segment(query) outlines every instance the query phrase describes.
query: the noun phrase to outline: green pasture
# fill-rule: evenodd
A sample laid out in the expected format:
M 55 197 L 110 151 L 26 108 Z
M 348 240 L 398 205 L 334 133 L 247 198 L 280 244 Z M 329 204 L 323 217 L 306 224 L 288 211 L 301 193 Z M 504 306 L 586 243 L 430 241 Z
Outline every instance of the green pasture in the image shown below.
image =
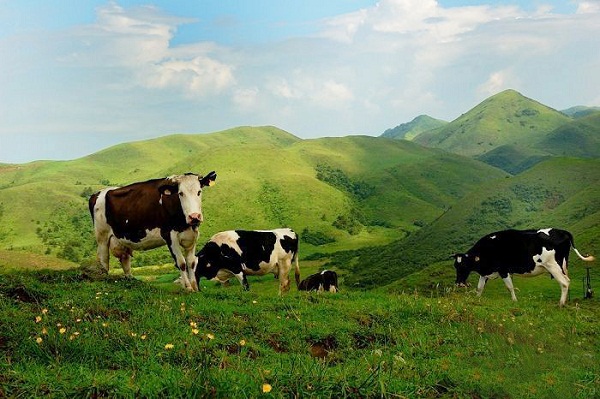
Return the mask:
M 506 398 L 590 398 L 600 395 L 599 337 L 597 333 L 600 311 L 598 299 L 582 300 L 574 292 L 566 307 L 558 308 L 558 286 L 534 286 L 515 278 L 520 301 L 513 303 L 498 281 L 490 282 L 482 298 L 477 298 L 472 290 L 456 290 L 447 284 L 440 291 L 406 287 L 386 290 L 358 291 L 345 287 L 343 275 L 339 294 L 298 292 L 295 288 L 281 298 L 277 294 L 278 281 L 269 276 L 250 279 L 251 291 L 243 292 L 237 282 L 226 288 L 206 281 L 200 293 L 185 293 L 172 281 L 177 275 L 169 265 L 134 269 L 135 280 L 122 279 L 117 269 L 104 281 L 85 281 L 78 270 L 9 272 L 0 274 L 0 397 L 212 397 L 233 398 L 264 397 Z M 316 262 L 301 262 L 303 277 L 322 266 Z M 421 288 L 431 276 L 423 275 L 421 281 L 408 282 Z

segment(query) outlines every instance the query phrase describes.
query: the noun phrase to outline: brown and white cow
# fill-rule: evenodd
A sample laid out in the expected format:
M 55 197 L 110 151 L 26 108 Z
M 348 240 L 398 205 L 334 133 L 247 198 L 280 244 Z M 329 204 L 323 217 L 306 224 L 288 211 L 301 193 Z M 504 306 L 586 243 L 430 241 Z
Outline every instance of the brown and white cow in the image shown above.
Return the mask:
M 98 245 L 97 256 L 102 267 L 107 273 L 109 268 L 109 252 L 119 259 L 126 276 L 131 276 L 130 260 L 134 250 L 146 250 L 167 245 L 175 262 L 176 267 L 180 270 L 181 285 L 188 290 L 197 291 L 194 271 L 196 259 L 195 252 L 199 224 L 203 222 L 202 205 L 202 188 L 214 184 L 217 174 L 213 171 L 203 177 L 191 173 L 134 183 L 123 187 L 112 187 L 104 189 L 92 195 L 89 201 L 89 207 L 93 221 L 96 240 Z
M 560 306 L 566 303 L 570 281 L 568 274 L 568 258 L 571 247 L 578 257 L 585 261 L 594 261 L 594 256 L 584 256 L 575 248 L 572 234 L 564 230 L 549 228 L 536 230 L 507 230 L 490 233 L 482 238 L 466 253 L 455 254 L 456 284 L 460 286 L 467 286 L 466 280 L 473 270 L 480 275 L 476 294 L 481 295 L 488 279 L 501 277 L 510 293 L 513 300 L 517 301 L 511 277 L 511 273 L 525 276 L 536 276 L 547 272 L 551 274 L 559 284 L 561 288 Z
M 280 281 L 279 294 L 289 291 L 290 282 L 288 276 L 294 261 L 296 286 L 300 280 L 300 273 L 298 261 L 298 238 L 295 232 L 288 228 L 271 230 L 238 230 L 224 231 L 214 235 L 197 254 L 197 265 L 195 273 L 198 286 L 202 277 L 224 283 L 233 277 L 237 278 L 245 290 L 249 290 L 249 286 L 246 275 L 264 275 L 272 272 Z

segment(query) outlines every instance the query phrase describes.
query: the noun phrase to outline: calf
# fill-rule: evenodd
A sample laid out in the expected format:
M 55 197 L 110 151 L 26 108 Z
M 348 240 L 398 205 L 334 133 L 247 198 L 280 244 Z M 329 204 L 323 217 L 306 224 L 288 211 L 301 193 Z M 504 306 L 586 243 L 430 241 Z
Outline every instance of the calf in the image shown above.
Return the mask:
M 477 272 L 480 276 L 477 289 L 477 294 L 481 295 L 488 279 L 501 277 L 511 294 L 512 299 L 516 301 L 516 297 L 510 274 L 519 274 L 525 276 L 535 276 L 548 272 L 554 277 L 561 287 L 560 305 L 563 306 L 566 302 L 570 281 L 568 274 L 568 258 L 571 247 L 579 258 L 585 261 L 594 261 L 594 256 L 582 256 L 575 247 L 572 234 L 567 231 L 556 229 L 549 228 L 537 230 L 506 230 L 489 234 L 479 240 L 468 252 L 454 255 L 456 274 L 456 285 L 465 287 L 467 278 L 472 271 Z
M 224 283 L 232 277 L 236 277 L 247 291 L 249 287 L 246 275 L 264 275 L 270 272 L 279 277 L 280 283 L 279 294 L 289 291 L 289 273 L 293 262 L 295 262 L 295 273 L 296 285 L 299 284 L 300 274 L 298 262 L 298 237 L 294 231 L 287 228 L 263 231 L 254 231 L 236 230 L 220 232 L 214 235 L 197 254 L 197 264 L 195 274 L 198 287 L 202 277 Z
M 108 273 L 109 265 L 109 251 L 120 260 L 125 276 L 131 276 L 130 261 L 134 250 L 145 250 L 167 245 L 180 272 L 180 280 L 183 287 L 189 290 L 198 290 L 193 272 L 195 265 L 195 248 L 198 235 L 198 227 L 203 221 L 201 202 L 202 188 L 213 184 L 216 179 L 216 174 L 213 170 L 205 178 L 192 173 L 135 183 L 122 187 L 112 187 L 93 194 L 89 200 L 89 209 L 92 217 L 97 245 L 97 257 L 103 269 Z
M 328 291 L 334 293 L 339 292 L 338 285 L 338 280 L 336 271 L 325 270 L 324 271 L 309 276 L 300 282 L 298 286 L 298 290 L 311 291 Z

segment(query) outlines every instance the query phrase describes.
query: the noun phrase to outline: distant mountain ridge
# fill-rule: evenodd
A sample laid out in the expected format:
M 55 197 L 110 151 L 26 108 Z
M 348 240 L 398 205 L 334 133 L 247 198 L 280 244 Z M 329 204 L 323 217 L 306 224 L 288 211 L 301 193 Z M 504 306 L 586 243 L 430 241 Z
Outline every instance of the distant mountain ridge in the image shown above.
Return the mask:
M 419 115 L 411 121 L 386 130 L 381 136 L 384 137 L 396 139 L 401 139 L 412 140 L 413 138 L 421 133 L 443 126 L 449 122 L 433 118 L 427 115 Z
M 388 129 L 385 134 L 390 137 L 409 139 L 426 147 L 438 148 L 458 154 L 475 158 L 514 174 L 525 170 L 548 157 L 555 156 L 571 156 L 596 157 L 600 156 L 600 118 L 594 115 L 600 115 L 600 111 L 596 111 L 596 107 L 576 107 L 560 112 L 525 96 L 514 90 L 509 89 L 492 96 L 452 121 L 430 129 L 425 129 L 413 136 L 405 134 L 415 126 L 424 127 L 416 119 L 406 124 L 402 124 L 393 129 Z
M 600 111 L 600 107 L 594 106 L 596 107 L 582 106 L 575 106 L 564 110 L 561 110 L 562 113 L 576 119 L 579 118 L 587 116 L 593 113 L 598 112 Z

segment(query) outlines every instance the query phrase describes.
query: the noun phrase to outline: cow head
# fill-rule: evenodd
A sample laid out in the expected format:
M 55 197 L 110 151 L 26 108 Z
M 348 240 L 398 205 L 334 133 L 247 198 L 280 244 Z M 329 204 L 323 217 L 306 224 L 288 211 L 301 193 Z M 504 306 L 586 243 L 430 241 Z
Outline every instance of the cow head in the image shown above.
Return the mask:
M 456 285 L 460 287 L 465 287 L 469 286 L 467 279 L 470 273 L 474 270 L 475 262 L 479 261 L 479 257 L 468 254 L 464 254 L 460 253 L 452 255 L 452 258 L 454 258 L 454 265 L 456 272 Z
M 222 278 L 223 274 L 222 269 L 230 271 L 232 273 L 238 273 L 242 271 L 242 264 L 241 257 L 230 247 L 226 244 L 220 245 L 210 240 L 196 255 L 197 262 L 195 271 L 196 281 L 199 286 L 201 277 L 211 280 L 217 278 Z
M 178 198 L 187 224 L 191 226 L 197 226 L 203 222 L 202 205 L 202 188 L 213 185 L 216 179 L 216 174 L 213 170 L 207 176 L 203 177 L 191 173 L 183 175 L 173 176 L 166 179 L 167 183 L 158 188 L 161 194 L 161 201 L 163 196 L 174 198 Z

